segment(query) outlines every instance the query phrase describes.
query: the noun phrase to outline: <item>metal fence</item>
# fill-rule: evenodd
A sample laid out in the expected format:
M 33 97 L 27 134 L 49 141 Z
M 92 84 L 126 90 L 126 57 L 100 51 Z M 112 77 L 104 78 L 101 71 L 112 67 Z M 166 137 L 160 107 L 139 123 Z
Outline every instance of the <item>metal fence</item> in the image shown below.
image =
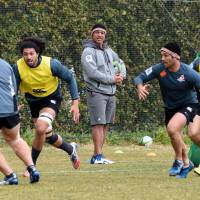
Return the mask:
M 189 63 L 193 60 L 199 49 L 200 33 L 200 19 L 199 15 L 200 5 L 200 1 L 162 0 L 156 0 L 152 1 L 146 0 L 79 0 L 59 1 L 55 0 L 21 1 L 8 1 L 0 0 L 0 30 L 1 57 L 13 63 L 20 57 L 16 46 L 20 39 L 24 35 L 36 35 L 46 39 L 47 43 L 47 47 L 46 54 L 57 58 L 66 65 L 74 67 L 79 87 L 81 99 L 80 112 L 81 110 L 81 121 L 79 125 L 74 125 L 69 114 L 69 94 L 63 82 L 63 89 L 64 99 L 62 103 L 61 110 L 54 124 L 59 131 L 75 132 L 80 134 L 84 134 L 88 133 L 90 128 L 85 95 L 85 86 L 83 82 L 82 71 L 80 62 L 80 58 L 82 50 L 81 41 L 89 36 L 89 30 L 95 22 L 100 22 L 105 23 L 108 28 L 108 42 L 126 63 L 128 75 L 127 79 L 122 86 L 118 88 L 117 97 L 117 105 L 116 122 L 112 129 L 113 131 L 122 132 L 131 132 L 139 130 L 154 130 L 158 127 L 164 125 L 163 104 L 161 98 L 159 89 L 156 81 L 152 81 L 153 88 L 149 97 L 146 102 L 140 102 L 137 97 L 136 91 L 131 81 L 139 72 L 147 67 L 160 61 L 159 49 L 167 42 L 172 41 L 178 41 L 182 47 L 182 61 Z M 31 126 L 30 120 L 30 114 L 25 102 L 25 108 L 21 111 L 22 121 L 22 128 L 24 131 Z

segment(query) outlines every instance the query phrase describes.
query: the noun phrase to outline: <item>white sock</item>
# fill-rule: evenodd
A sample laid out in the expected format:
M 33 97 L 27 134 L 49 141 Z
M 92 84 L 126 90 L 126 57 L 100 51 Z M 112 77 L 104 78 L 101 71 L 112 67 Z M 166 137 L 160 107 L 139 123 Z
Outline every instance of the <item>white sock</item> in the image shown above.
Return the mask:
M 189 167 L 189 159 L 183 161 L 184 165 L 183 168 L 185 168 Z

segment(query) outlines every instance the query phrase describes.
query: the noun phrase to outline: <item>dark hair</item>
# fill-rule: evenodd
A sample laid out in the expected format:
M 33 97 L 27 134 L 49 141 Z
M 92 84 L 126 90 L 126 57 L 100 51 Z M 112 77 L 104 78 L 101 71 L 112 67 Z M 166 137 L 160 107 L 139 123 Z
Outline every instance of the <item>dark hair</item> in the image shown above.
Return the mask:
M 25 48 L 34 48 L 37 53 L 42 54 L 42 53 L 45 49 L 45 43 L 46 42 L 42 41 L 42 39 L 34 37 L 25 37 L 20 43 L 20 53 L 23 54 L 24 47 Z
M 97 28 L 101 28 L 105 30 L 106 30 L 106 29 L 105 25 L 98 23 L 96 24 L 92 27 L 91 31 Z
M 166 43 L 168 44 L 164 45 L 164 49 L 165 48 L 179 55 L 180 57 L 181 53 L 181 49 L 178 43 L 174 42 L 169 42 L 171 43 Z

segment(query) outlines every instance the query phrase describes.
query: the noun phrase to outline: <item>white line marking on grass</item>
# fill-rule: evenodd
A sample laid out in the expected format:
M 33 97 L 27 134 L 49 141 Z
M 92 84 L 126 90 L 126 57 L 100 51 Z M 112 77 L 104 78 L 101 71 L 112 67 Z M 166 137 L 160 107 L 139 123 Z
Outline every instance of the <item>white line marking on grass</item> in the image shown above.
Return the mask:
M 136 173 L 144 171 L 147 172 L 147 169 L 101 169 L 99 170 L 71 170 L 70 172 L 70 170 L 48 171 L 44 171 L 40 170 L 41 174 L 60 174 L 77 173 L 106 173 L 121 172 L 121 173 L 126 172 L 138 172 Z M 155 167 L 154 169 L 150 170 L 148 172 L 151 172 L 151 174 L 155 172 L 157 173 L 157 171 L 155 171 Z M 21 174 L 21 175 L 23 174 L 18 172 L 17 174 Z M 158 169 L 162 170 L 159 168 L 157 168 L 158 171 Z
M 105 173 L 120 172 L 128 172 L 137 171 L 134 169 L 127 170 L 123 169 L 115 170 L 102 169 L 100 170 L 75 170 L 71 171 L 67 170 L 51 171 L 44 171 L 40 170 L 40 173 L 43 174 L 60 174 L 75 173 Z M 18 172 L 16 173 L 22 175 L 23 175 L 22 173 Z M 142 171 L 141 169 L 140 171 Z
M 41 174 L 59 174 L 74 173 L 101 173 L 116 172 L 126 172 L 135 171 L 133 170 L 122 170 L 124 169 L 120 170 L 112 170 L 102 169 L 100 170 L 82 170 L 66 171 L 68 170 L 64 171 L 60 170 L 61 171 L 47 171 L 49 172 L 45 171 L 41 171 Z
M 138 160 L 134 160 L 130 161 L 132 160 L 122 161 L 116 160 L 111 160 L 115 162 L 116 163 L 111 164 L 101 164 L 104 165 L 114 165 L 118 163 L 138 163 Z M 87 161 L 81 161 L 81 163 L 83 163 L 90 164 L 90 160 L 85 160 Z M 170 160 L 165 160 L 163 161 L 162 159 L 162 163 L 166 163 L 164 162 L 169 163 L 172 161 Z M 150 159 L 155 161 L 153 162 L 160 162 L 160 160 L 152 158 Z M 145 162 L 150 162 L 148 161 L 147 161 Z M 143 159 L 142 162 L 144 161 Z M 100 163 L 99 165 L 101 165 Z

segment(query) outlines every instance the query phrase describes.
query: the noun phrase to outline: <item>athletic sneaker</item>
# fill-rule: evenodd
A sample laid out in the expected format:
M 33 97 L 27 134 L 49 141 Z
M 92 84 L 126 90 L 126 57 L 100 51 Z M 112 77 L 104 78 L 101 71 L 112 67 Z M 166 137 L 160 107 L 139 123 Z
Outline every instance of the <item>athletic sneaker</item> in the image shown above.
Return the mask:
M 175 160 L 170 170 L 169 171 L 169 176 L 175 176 L 179 174 L 180 173 L 183 166 L 183 162 L 181 162 L 177 160 Z
M 90 161 L 90 164 L 94 164 L 96 158 L 97 157 L 93 155 Z
M 8 178 L 6 177 L 5 176 L 4 180 L 0 181 L 0 185 L 18 185 L 18 178 L 16 174 L 14 173 L 12 173 L 12 176 Z
M 105 158 L 104 157 L 102 154 L 98 154 L 95 156 L 93 155 L 91 159 L 90 164 L 112 164 L 115 162 L 110 160 L 109 160 Z
M 93 155 L 91 159 L 90 164 L 105 164 L 103 163 L 103 159 L 104 159 L 102 154 L 96 154 L 98 155 Z
M 102 164 L 111 164 L 116 163 L 114 161 L 104 158 L 103 157 L 103 161 L 104 163 Z
M 32 166 L 28 166 L 27 169 L 30 175 L 30 183 L 34 183 L 39 182 L 40 177 L 40 173 L 39 173 L 34 165 L 30 165 Z
M 69 143 L 72 145 L 73 149 L 71 156 L 70 154 L 70 159 L 72 163 L 72 165 L 74 169 L 78 169 L 80 166 L 80 161 L 79 157 L 77 153 L 77 148 L 78 148 L 76 143 L 72 142 L 73 143 Z
M 182 168 L 181 172 L 175 177 L 178 178 L 180 179 L 183 178 L 187 178 L 188 173 L 194 168 L 194 164 L 190 161 L 189 166 L 186 168 Z
M 194 172 L 199 175 L 200 175 L 200 166 L 195 168 L 194 167 Z

